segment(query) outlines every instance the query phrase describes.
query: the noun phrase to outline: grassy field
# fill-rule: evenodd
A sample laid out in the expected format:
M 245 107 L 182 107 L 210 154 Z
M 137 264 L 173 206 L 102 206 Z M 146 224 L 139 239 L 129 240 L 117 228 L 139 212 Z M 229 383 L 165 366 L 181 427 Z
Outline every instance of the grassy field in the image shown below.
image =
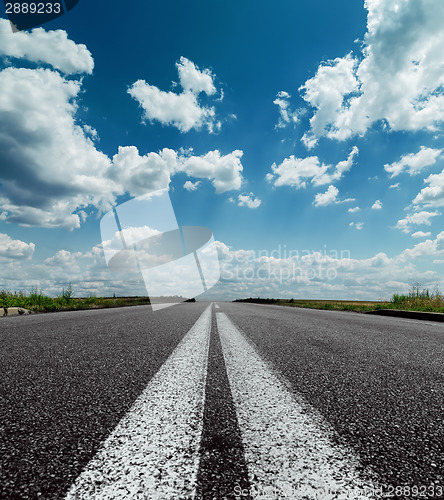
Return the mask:
M 151 303 L 180 302 L 186 300 L 182 297 L 159 297 L 151 298 L 144 296 L 122 297 L 98 297 L 94 296 L 79 298 L 74 297 L 74 292 L 70 284 L 58 297 L 49 297 L 36 288 L 30 293 L 26 294 L 22 292 L 11 292 L 6 290 L 0 291 L 0 308 L 20 307 L 35 312 L 53 312 L 67 310 L 74 310 L 131 306 L 142 305 L 147 305 Z
M 56 297 L 49 297 L 36 288 L 29 294 L 4 290 L 0 292 L 0 308 L 19 307 L 35 312 L 46 312 L 100 308 L 121 307 L 140 305 L 146 305 L 152 303 L 179 302 L 186 300 L 182 297 L 154 297 L 150 298 L 145 296 L 119 297 L 98 297 L 94 296 L 79 298 L 74 297 L 74 293 L 71 284 Z M 419 284 L 414 284 L 408 294 L 394 294 L 389 301 L 318 300 L 300 299 L 249 298 L 236 300 L 233 302 L 244 302 L 281 305 L 281 306 L 363 312 L 381 309 L 392 309 L 444 313 L 444 295 L 437 291 L 431 292 L 427 289 L 421 290 Z
M 429 290 L 420 290 L 418 286 L 413 286 L 409 293 L 404 295 L 394 294 L 390 301 L 379 302 L 375 301 L 326 300 L 286 299 L 267 299 L 257 298 L 239 299 L 234 302 L 246 302 L 266 304 L 272 304 L 291 307 L 298 307 L 320 309 L 365 312 L 382 309 L 395 309 L 415 311 L 444 313 L 444 296 L 438 292 L 430 293 Z

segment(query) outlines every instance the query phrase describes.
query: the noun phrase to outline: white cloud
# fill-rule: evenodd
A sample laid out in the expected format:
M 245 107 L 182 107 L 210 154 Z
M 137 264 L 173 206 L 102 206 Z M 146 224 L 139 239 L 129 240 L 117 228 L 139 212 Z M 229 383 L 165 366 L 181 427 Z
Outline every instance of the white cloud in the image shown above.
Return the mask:
M 76 211 L 90 205 L 108 207 L 114 200 L 114 193 L 122 193 L 121 185 L 106 177 L 111 162 L 108 157 L 96 149 L 91 140 L 86 136 L 83 128 L 76 124 L 75 117 L 77 109 L 76 99 L 81 87 L 80 82 L 65 79 L 57 72 L 46 69 L 7 68 L 0 72 L 0 142 L 1 148 L 0 177 L 1 181 L 0 198 L 2 209 L 2 218 L 10 222 L 48 227 L 64 227 L 72 229 L 80 225 L 81 216 Z
M 166 92 L 142 80 L 138 80 L 128 89 L 128 93 L 137 101 L 144 111 L 144 119 L 151 121 L 157 121 L 164 125 L 173 125 L 182 132 L 187 132 L 193 129 L 198 130 L 205 126 L 211 133 L 222 125 L 215 118 L 215 108 L 204 106 L 199 103 L 199 95 L 203 92 L 210 96 L 215 94 L 214 77 L 208 69 L 199 70 L 194 63 L 182 57 L 176 65 L 178 70 L 180 83 L 183 90 L 180 94 L 170 91 Z
M 77 259 L 83 256 L 82 252 L 75 252 L 73 253 L 69 251 L 63 249 L 60 250 L 53 256 L 45 259 L 45 263 L 52 266 L 68 266 L 77 265 Z
M 314 156 L 303 158 L 298 158 L 292 155 L 284 160 L 280 165 L 273 164 L 271 167 L 272 173 L 268 173 L 266 176 L 267 181 L 273 182 L 275 186 L 282 186 L 286 185 L 298 188 L 305 188 L 308 180 L 315 186 L 324 185 L 338 180 L 352 167 L 355 157 L 359 151 L 355 145 L 349 155 L 347 159 L 339 162 L 335 167 L 321 163 L 318 157 Z
M 441 173 L 437 174 L 433 174 L 428 177 L 423 181 L 429 185 L 422 189 L 418 194 L 413 201 L 413 203 L 418 205 L 421 204 L 427 207 L 439 207 L 444 206 L 444 169 Z
M 374 210 L 378 210 L 382 209 L 382 202 L 380 200 L 376 200 L 372 206 L 371 208 Z
M 357 91 L 360 86 L 355 74 L 358 61 L 349 54 L 344 58 L 338 58 L 326 64 L 319 66 L 318 70 L 315 76 L 309 80 L 299 89 L 303 91 L 303 98 L 312 106 L 316 108 L 316 112 L 310 120 L 311 132 L 305 134 L 302 140 L 306 146 L 310 149 L 315 146 L 317 142 L 317 138 L 323 135 L 335 116 L 342 108 L 345 96 L 349 95 Z
M 81 44 L 77 44 L 68 38 L 66 31 L 61 30 L 51 31 L 46 31 L 41 28 L 36 28 L 30 32 L 24 31 L 13 33 L 10 26 L 10 22 L 4 19 L 0 19 L 0 55 L 9 57 L 20 58 L 39 63 L 46 63 L 67 74 L 85 73 L 91 74 L 93 70 L 94 64 L 93 58 L 85 45 Z
M 198 181 L 194 182 L 187 180 L 184 184 L 184 188 L 189 191 L 194 191 L 198 189 L 198 187 L 201 183 L 201 181 Z
M 214 85 L 214 76 L 209 69 L 199 70 L 193 62 L 182 56 L 176 66 L 178 70 L 180 83 L 184 91 L 189 91 L 196 95 L 203 92 L 210 96 L 216 93 L 216 88 Z
M 417 259 L 424 256 L 440 256 L 444 255 L 444 231 L 437 235 L 436 239 L 432 240 L 428 239 L 415 245 L 413 248 L 404 250 L 399 256 L 399 258 L 402 262 L 411 259 Z
M 364 225 L 364 223 L 362 222 L 350 222 L 349 225 L 351 227 L 355 227 L 355 229 L 360 230 L 362 230 Z
M 411 282 L 419 281 L 426 286 L 444 285 L 441 274 L 431 270 L 419 271 L 415 266 L 423 257 L 431 258 L 438 264 L 444 261 L 444 231 L 434 239 L 421 242 L 391 258 L 383 252 L 365 259 L 353 258 L 348 250 L 321 249 L 317 251 L 282 247 L 269 251 L 264 250 L 258 251 L 243 249 L 234 250 L 221 242 L 217 242 L 221 271 L 221 282 L 209 292 L 211 296 L 226 299 L 254 296 L 282 297 L 333 298 L 341 297 L 347 299 L 377 300 L 383 297 L 388 298 L 393 293 L 401 293 L 408 290 Z M 76 297 L 87 296 L 94 293 L 100 296 L 142 294 L 147 293 L 143 283 L 137 274 L 111 272 L 107 269 L 101 245 L 96 245 L 88 252 L 73 252 L 61 250 L 45 261 L 6 259 L 2 264 L 1 287 L 11 290 L 30 290 L 37 282 L 44 292 L 56 295 L 71 281 Z
M 375 122 L 381 122 L 392 130 L 399 131 L 434 130 L 444 119 L 444 74 L 441 69 L 444 59 L 442 48 L 444 44 L 444 3 L 440 0 L 403 0 L 399 2 L 386 2 L 379 0 L 365 0 L 365 6 L 368 10 L 367 29 L 361 56 L 357 58 L 351 54 L 320 65 L 315 76 L 306 82 L 301 88 L 304 99 L 316 110 L 310 121 L 310 130 L 302 139 L 308 147 L 313 147 L 321 136 L 339 140 L 344 140 L 356 134 L 363 135 Z
M 28 260 L 32 258 L 35 248 L 35 243 L 26 243 L 20 240 L 14 240 L 8 235 L 0 232 L 0 257 L 5 258 L 20 259 L 26 259 Z
M 420 173 L 423 169 L 436 163 L 437 159 L 441 153 L 443 149 L 435 149 L 422 146 L 419 152 L 415 154 L 413 153 L 402 156 L 400 160 L 391 164 L 387 164 L 383 167 L 389 174 L 390 172 L 392 178 L 398 175 L 403 171 L 407 171 L 411 176 Z
M 207 126 L 210 132 L 213 130 L 215 112 L 214 108 L 202 107 L 198 104 L 197 96 L 190 92 L 185 92 L 181 94 L 161 91 L 156 87 L 148 84 L 142 80 L 137 80 L 128 91 L 133 98 L 138 101 L 141 106 L 144 110 L 144 118 L 151 121 L 158 121 L 165 125 L 171 125 L 177 128 L 182 132 L 187 132 L 193 129 L 199 130 L 203 126 Z
M 393 184 L 389 186 L 389 189 L 399 189 L 400 185 L 399 181 L 398 183 Z
M 387 299 L 394 293 L 406 293 L 412 282 L 419 281 L 426 286 L 432 287 L 444 284 L 441 275 L 431 270 L 419 271 L 416 267 L 416 260 L 426 256 L 444 256 L 444 232 L 433 241 L 429 240 L 425 245 L 420 244 L 391 257 L 382 252 L 365 259 L 353 258 L 348 251 L 340 251 L 324 249 L 320 251 L 284 248 L 280 247 L 270 251 L 234 250 L 221 242 L 217 242 L 221 267 L 221 282 L 209 293 L 213 296 L 226 299 L 244 297 L 282 297 L 335 298 L 339 296 L 351 299 L 374 300 Z M 358 224 L 355 229 L 362 229 L 362 223 Z
M 87 124 L 84 124 L 83 127 L 84 132 L 85 130 L 85 134 L 89 135 L 93 140 L 100 140 L 98 134 L 97 130 Z
M 288 125 L 292 123 L 297 123 L 299 120 L 299 116 L 298 111 L 292 111 L 290 108 L 289 98 L 291 97 L 289 93 L 284 91 L 279 91 L 277 96 L 273 103 L 278 106 L 280 116 L 276 128 L 283 128 Z
M 222 193 L 231 190 L 237 190 L 241 188 L 242 180 L 242 174 L 243 167 L 240 160 L 243 154 L 241 150 L 236 150 L 226 155 L 221 155 L 219 151 L 215 150 L 208 153 L 202 156 L 191 156 L 183 160 L 182 170 L 192 177 L 212 179 L 212 183 L 217 193 Z
M 249 208 L 252 209 L 258 208 L 261 204 L 261 200 L 259 198 L 255 197 L 253 193 L 248 193 L 250 194 L 239 195 L 238 198 L 238 206 L 244 206 Z
M 353 165 L 354 159 L 359 152 L 358 147 L 354 146 L 347 159 L 339 162 L 336 166 L 333 172 L 329 172 L 328 170 L 324 173 L 317 177 L 313 181 L 314 185 L 321 185 L 340 180 L 342 178 L 343 174 L 350 170 Z
M 360 207 L 356 206 L 357 207 L 349 208 L 348 211 L 350 213 L 355 213 L 361 210 Z
M 185 172 L 191 177 L 211 180 L 217 192 L 240 188 L 242 181 L 241 150 L 224 155 L 216 150 L 201 156 L 192 156 L 190 152 L 179 153 L 168 149 L 140 156 L 136 147 L 121 147 L 113 160 L 98 150 L 93 141 L 98 139 L 97 132 L 87 124 L 77 123 L 78 97 L 82 89 L 82 80 L 67 79 L 56 71 L 41 68 L 33 69 L 8 67 L 0 72 L 0 203 L 0 220 L 28 226 L 78 228 L 87 216 L 84 208 L 91 207 L 106 211 L 114 204 L 116 196 L 127 193 L 133 196 L 168 187 L 172 175 L 178 172 Z M 206 71 L 199 73 L 195 67 L 182 60 L 181 77 L 186 88 L 203 90 L 211 94 L 210 73 Z M 66 41 L 68 50 L 74 42 L 65 39 L 62 32 L 52 32 L 45 38 L 43 29 L 36 32 L 5 35 L 31 41 L 37 36 L 49 45 L 51 41 Z M 21 44 L 23 56 L 30 57 L 23 42 L 13 42 Z M 79 54 L 85 56 L 86 47 L 80 46 Z
M 325 193 L 319 193 L 315 195 L 314 205 L 317 206 L 326 206 L 334 203 L 338 203 L 337 196 L 339 194 L 339 190 L 334 186 L 330 185 Z
M 151 152 L 143 156 L 140 155 L 137 147 L 133 146 L 119 146 L 117 154 L 112 157 L 112 167 L 110 170 L 110 177 L 123 186 L 125 186 L 125 190 L 134 196 L 139 196 L 151 191 L 160 190 L 168 187 L 171 179 L 171 174 L 176 170 L 178 163 L 178 154 L 173 150 L 166 148 L 157 153 Z
M 183 169 L 191 176 L 212 179 L 217 193 L 221 193 L 229 190 L 240 189 L 242 180 L 241 172 L 243 168 L 240 162 L 242 151 L 235 151 L 228 155 L 222 157 L 218 151 L 214 151 L 200 157 L 192 156 L 184 161 Z
M 314 156 L 301 159 L 292 155 L 288 158 L 285 158 L 280 165 L 273 164 L 271 168 L 273 173 L 268 173 L 266 176 L 267 181 L 274 182 L 274 186 L 282 186 L 286 185 L 298 188 L 306 188 L 306 179 L 310 179 L 318 175 L 321 170 L 324 171 L 323 167 L 321 167 L 318 157 Z
M 441 214 L 437 211 L 431 212 L 425 211 L 421 211 L 411 214 L 407 215 L 407 217 L 403 219 L 398 220 L 396 227 L 406 233 L 409 233 L 411 229 L 410 226 L 413 225 L 425 225 L 430 226 L 432 222 L 431 218 Z
M 431 236 L 431 232 L 428 232 L 418 231 L 410 235 L 414 238 L 424 238 L 430 236 Z
M 243 169 L 240 159 L 243 153 L 238 150 L 223 156 L 217 149 L 201 156 L 193 156 L 188 153 L 180 154 L 173 150 L 165 148 L 158 153 L 152 152 L 142 156 L 134 145 L 125 147 L 119 147 L 118 153 L 113 157 L 113 165 L 110 176 L 117 181 L 121 182 L 127 192 L 134 196 L 140 195 L 150 191 L 167 188 L 172 176 L 178 172 L 185 172 L 191 177 L 211 180 L 217 193 L 240 189 L 242 182 L 242 177 L 241 173 Z

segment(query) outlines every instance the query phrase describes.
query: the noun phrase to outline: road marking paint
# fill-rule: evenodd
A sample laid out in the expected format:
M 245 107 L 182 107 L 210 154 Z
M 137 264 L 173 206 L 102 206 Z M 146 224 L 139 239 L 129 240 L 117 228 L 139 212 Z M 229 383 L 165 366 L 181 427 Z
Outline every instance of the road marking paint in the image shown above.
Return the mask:
M 164 303 L 154 304 L 156 303 L 151 304 L 151 307 L 153 311 L 156 311 L 173 306 L 179 304 L 179 302 L 172 302 L 170 303 Z
M 245 338 L 224 313 L 218 312 L 216 316 L 228 376 L 245 450 L 245 454 L 253 498 L 281 498 L 340 499 L 375 498 L 376 486 L 360 479 L 356 470 L 357 460 L 350 451 L 334 443 L 331 438 L 332 430 L 319 414 L 290 391 Z
M 205 388 L 212 313 L 210 304 L 157 373 L 150 381 L 143 392 L 103 444 L 101 448 L 74 483 L 66 496 L 66 500 L 99 499 L 155 499 L 190 498 L 194 496 L 199 459 L 199 446 L 202 430 Z
M 217 304 L 215 304 L 215 308 L 218 309 L 221 307 Z

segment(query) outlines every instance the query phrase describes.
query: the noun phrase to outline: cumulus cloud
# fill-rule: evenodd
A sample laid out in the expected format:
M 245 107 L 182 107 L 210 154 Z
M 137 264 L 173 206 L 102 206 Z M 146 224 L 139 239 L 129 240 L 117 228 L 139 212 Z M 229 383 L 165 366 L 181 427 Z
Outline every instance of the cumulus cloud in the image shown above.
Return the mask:
M 371 208 L 374 210 L 378 210 L 382 209 L 382 202 L 380 200 L 376 200 L 372 206 Z
M 275 186 L 291 186 L 297 188 L 305 188 L 308 180 L 315 186 L 324 185 L 339 180 L 352 167 L 355 157 L 359 151 L 355 145 L 349 155 L 347 159 L 339 162 L 336 166 L 326 165 L 320 162 L 318 156 L 312 156 L 304 158 L 298 158 L 293 155 L 287 158 L 279 165 L 273 164 L 271 167 L 272 172 L 267 174 L 266 178 L 268 182 L 273 182 Z
M 53 256 L 45 259 L 44 263 L 53 266 L 68 266 L 71 270 L 74 266 L 78 267 L 77 259 L 83 256 L 82 252 L 71 252 L 63 249 L 60 250 Z
M 441 0 L 404 0 L 400 2 L 384 2 L 380 0 L 365 0 L 365 6 L 368 11 L 367 26 L 362 53 L 356 56 L 351 54 L 320 64 L 315 76 L 302 85 L 303 98 L 315 109 L 310 122 L 310 131 L 304 135 L 303 141 L 309 148 L 316 145 L 320 137 L 326 136 L 332 139 L 343 140 L 355 135 L 363 135 L 375 122 L 381 122 L 389 129 L 399 131 L 435 130 L 438 124 L 444 120 L 444 74 L 441 69 L 444 59 L 442 48 L 444 44 L 444 5 Z
M 0 96 L 0 139 L 1 149 L 0 176 L 2 185 L 0 189 L 0 200 L 2 207 L 2 218 L 10 222 L 49 227 L 61 226 L 71 229 L 80 226 L 81 216 L 76 212 L 89 205 L 108 207 L 114 200 L 113 193 L 122 193 L 121 186 L 107 177 L 106 173 L 110 166 L 110 159 L 95 148 L 94 144 L 74 119 L 77 109 L 76 98 L 81 88 L 80 82 L 63 78 L 59 73 L 48 69 L 8 68 L 0 72 L 0 85 L 2 89 Z
M 327 129 L 338 114 L 343 106 L 344 100 L 346 96 L 352 95 L 359 89 L 359 83 L 355 74 L 356 72 L 357 60 L 349 54 L 343 58 L 337 58 L 319 67 L 315 76 L 307 81 L 300 89 L 303 93 L 304 100 L 317 110 L 314 115 L 310 120 L 311 131 L 303 136 L 303 143 L 310 149 L 317 144 L 317 138 L 325 134 Z
M 166 148 L 158 152 L 151 152 L 145 155 L 141 156 L 137 147 L 133 146 L 128 146 L 124 147 L 120 146 L 117 154 L 112 157 L 112 167 L 109 174 L 111 178 L 125 186 L 125 190 L 134 196 L 138 196 L 150 191 L 160 190 L 166 188 L 170 182 L 171 178 L 171 174 L 175 171 L 178 160 L 178 155 L 176 151 Z
M 253 193 L 250 192 L 249 194 L 243 194 L 238 196 L 238 206 L 245 207 L 252 209 L 258 208 L 261 204 L 261 200 L 259 198 L 255 197 Z
M 399 181 L 398 183 L 393 184 L 389 186 L 389 189 L 399 189 L 400 185 Z
M 0 232 L 0 257 L 3 257 L 22 260 L 23 259 L 28 260 L 32 258 L 35 248 L 35 244 L 31 242 L 32 243 L 26 243 L 20 240 L 14 240 L 8 235 Z
M 414 238 L 424 238 L 430 236 L 431 236 L 431 232 L 418 231 L 410 235 Z
M 379 299 L 408 289 L 411 282 L 419 281 L 427 286 L 444 285 L 440 274 L 433 271 L 418 271 L 415 263 L 424 257 L 432 257 L 437 264 L 444 262 L 444 231 L 434 238 L 419 243 L 392 257 L 382 252 L 365 259 L 353 258 L 349 251 L 324 248 L 317 250 L 292 249 L 283 247 L 267 250 L 232 249 L 222 242 L 216 242 L 221 267 L 221 281 L 206 295 L 226 299 L 254 296 L 285 297 L 303 296 L 311 298 L 336 298 L 340 296 L 346 298 Z M 54 295 L 60 294 L 62 287 L 71 282 L 77 296 L 87 296 L 94 293 L 101 296 L 139 294 L 147 294 L 140 276 L 136 273 L 123 275 L 107 269 L 101 244 L 86 252 L 73 252 L 61 250 L 44 261 L 8 259 L 2 263 L 2 276 L 0 285 L 5 288 L 30 291 L 37 281 L 44 292 Z
M 29 61 L 48 64 L 66 74 L 71 74 L 84 73 L 91 74 L 94 66 L 94 62 L 91 54 L 85 45 L 81 44 L 77 44 L 68 38 L 66 31 L 62 30 L 46 31 L 42 28 L 37 28 L 29 32 L 25 31 L 15 33 L 11 33 L 10 22 L 4 19 L 0 19 L 0 55 L 15 58 L 25 59 Z
M 427 167 L 435 164 L 443 149 L 435 149 L 422 146 L 419 152 L 415 154 L 413 153 L 402 156 L 400 160 L 391 164 L 385 164 L 384 169 L 391 174 L 391 178 L 396 176 L 405 171 L 406 171 L 411 175 L 417 174 Z
M 214 83 L 214 77 L 209 69 L 199 70 L 194 63 L 182 56 L 176 66 L 178 70 L 180 85 L 183 89 L 181 93 L 161 90 L 143 80 L 138 80 L 128 89 L 128 93 L 137 101 L 144 111 L 143 118 L 150 121 L 157 121 L 164 125 L 171 125 L 185 133 L 192 129 L 199 130 L 205 127 L 211 132 L 220 128 L 221 124 L 215 118 L 215 108 L 199 104 L 199 94 L 204 93 L 211 97 L 217 92 Z
M 121 183 L 126 191 L 135 196 L 143 194 L 150 191 L 163 189 L 167 188 L 173 174 L 183 172 L 191 177 L 211 180 L 217 193 L 222 193 L 231 190 L 236 190 L 241 188 L 243 167 L 241 163 L 242 151 L 237 150 L 224 156 L 217 149 L 201 156 L 195 156 L 188 153 L 182 154 L 170 149 L 165 148 L 158 153 L 154 152 L 141 156 L 136 146 L 119 147 L 118 153 L 113 158 L 113 165 L 110 171 L 110 177 Z
M 244 153 L 240 150 L 236 150 L 226 155 L 221 155 L 219 151 L 215 150 L 201 156 L 192 156 L 183 158 L 181 165 L 180 170 L 185 172 L 191 177 L 211 179 L 216 193 L 222 193 L 231 190 L 237 190 L 241 188 L 242 180 L 242 173 L 243 167 L 241 163 L 241 158 Z
M 291 111 L 290 104 L 289 100 L 291 97 L 289 93 L 285 91 L 279 91 L 273 103 L 279 108 L 279 112 L 280 116 L 276 128 L 283 128 L 290 124 L 299 122 L 299 116 L 298 111 Z
M 348 211 L 350 213 L 355 213 L 360 211 L 361 210 L 360 207 L 356 206 L 357 207 L 349 208 Z
M 349 225 L 351 227 L 355 227 L 355 229 L 360 230 L 362 230 L 364 225 L 364 223 L 362 222 L 350 222 Z
M 194 191 L 198 189 L 198 187 L 201 183 L 201 181 L 198 181 L 194 182 L 187 180 L 184 184 L 184 188 L 189 191 Z
M 314 206 L 326 206 L 335 203 L 341 203 L 337 198 L 339 191 L 334 185 L 330 185 L 325 193 L 319 193 L 315 195 Z
M 427 207 L 439 207 L 444 206 L 444 169 L 441 173 L 437 174 L 433 174 L 427 177 L 424 182 L 429 185 L 422 189 L 418 194 L 413 201 L 414 204 L 421 205 L 421 204 Z
M 399 256 L 399 260 L 404 261 L 411 259 L 417 259 L 424 256 L 442 256 L 444 253 L 444 231 L 437 235 L 436 239 L 434 240 L 429 239 L 424 241 L 417 244 L 411 249 L 405 249 Z
M 210 96 L 216 93 L 216 88 L 214 84 L 214 76 L 209 69 L 199 70 L 193 62 L 184 57 L 181 57 L 179 62 L 175 63 L 178 70 L 179 80 L 184 91 L 188 91 L 197 94 L 204 92 Z
M 421 211 L 408 215 L 403 219 L 398 220 L 396 227 L 406 233 L 410 233 L 412 225 L 425 225 L 430 226 L 432 223 L 431 219 L 441 214 L 437 211 L 431 212 L 425 211 Z
M 78 228 L 87 216 L 85 207 L 92 207 L 102 211 L 109 210 L 118 196 L 126 193 L 133 196 L 168 187 L 172 175 L 178 172 L 185 172 L 191 177 L 211 180 L 218 193 L 240 188 L 242 181 L 241 151 L 234 151 L 224 156 L 217 149 L 201 156 L 194 156 L 189 152 L 178 152 L 167 149 L 141 156 L 136 148 L 130 146 L 119 149 L 113 160 L 99 150 L 93 142 L 98 140 L 98 132 L 87 124 L 79 124 L 77 119 L 78 97 L 82 90 L 82 80 L 64 78 L 60 72 L 45 68 L 36 69 L 9 67 L 0 72 L 0 202 L 0 220 L 28 226 Z M 33 43 L 42 48 L 42 58 L 56 66 L 57 47 L 54 51 L 54 59 L 46 57 L 50 44 L 58 40 L 68 51 L 68 55 L 76 53 L 79 57 L 77 63 L 74 56 L 66 57 L 64 70 L 92 69 L 86 47 L 76 45 L 65 37 L 64 32 L 46 32 L 40 28 L 29 33 L 23 32 L 7 35 L 19 41 L 13 42 L 8 41 L 2 52 L 30 59 L 34 56 L 31 47 Z M 189 61 L 181 60 L 180 77 L 187 92 L 202 91 L 213 94 L 212 77 L 208 71 L 199 72 Z
M 311 298 L 336 298 L 340 296 L 347 298 L 375 299 L 388 298 L 394 293 L 399 293 L 408 290 L 411 282 L 419 281 L 424 284 L 441 285 L 443 281 L 439 274 L 433 271 L 419 271 L 416 267 L 416 261 L 423 257 L 432 255 L 438 259 L 444 255 L 444 231 L 435 239 L 406 249 L 397 255 L 391 257 L 382 252 L 365 259 L 353 258 L 349 251 L 339 251 L 332 249 L 313 250 L 291 249 L 280 246 L 270 251 L 263 250 L 233 249 L 221 242 L 217 242 L 221 267 L 221 279 L 219 284 L 209 292 L 213 297 L 233 298 L 257 296 L 266 297 L 286 297 L 303 296 Z M 362 223 L 352 224 L 358 230 L 362 228 Z

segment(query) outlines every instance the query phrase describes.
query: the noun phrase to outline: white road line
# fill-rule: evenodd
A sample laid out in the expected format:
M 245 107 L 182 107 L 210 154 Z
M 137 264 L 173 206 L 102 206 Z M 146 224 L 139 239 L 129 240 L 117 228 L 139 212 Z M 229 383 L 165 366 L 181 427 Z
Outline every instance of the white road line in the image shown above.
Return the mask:
M 376 498 L 374 485 L 361 481 L 356 471 L 357 460 L 350 451 L 333 443 L 331 438 L 332 430 L 315 410 L 294 395 L 266 363 L 261 358 L 252 346 L 224 313 L 216 313 L 218 330 L 220 335 L 227 372 L 237 413 L 239 427 L 242 435 L 253 498 L 281 498 L 297 499 L 301 498 L 318 499 L 359 499 Z
M 180 302 L 170 302 L 172 303 L 168 303 L 154 304 L 156 303 L 151 304 L 151 307 L 153 311 L 156 311 L 173 306 L 178 304 Z
M 157 373 L 150 381 L 144 391 L 104 443 L 100 450 L 77 479 L 66 496 L 68 500 L 97 499 L 170 499 L 190 498 L 194 496 L 199 459 L 199 447 L 202 429 L 205 386 L 211 323 L 211 306 L 208 307 Z
M 218 309 L 221 307 L 217 304 L 215 304 L 215 308 Z

